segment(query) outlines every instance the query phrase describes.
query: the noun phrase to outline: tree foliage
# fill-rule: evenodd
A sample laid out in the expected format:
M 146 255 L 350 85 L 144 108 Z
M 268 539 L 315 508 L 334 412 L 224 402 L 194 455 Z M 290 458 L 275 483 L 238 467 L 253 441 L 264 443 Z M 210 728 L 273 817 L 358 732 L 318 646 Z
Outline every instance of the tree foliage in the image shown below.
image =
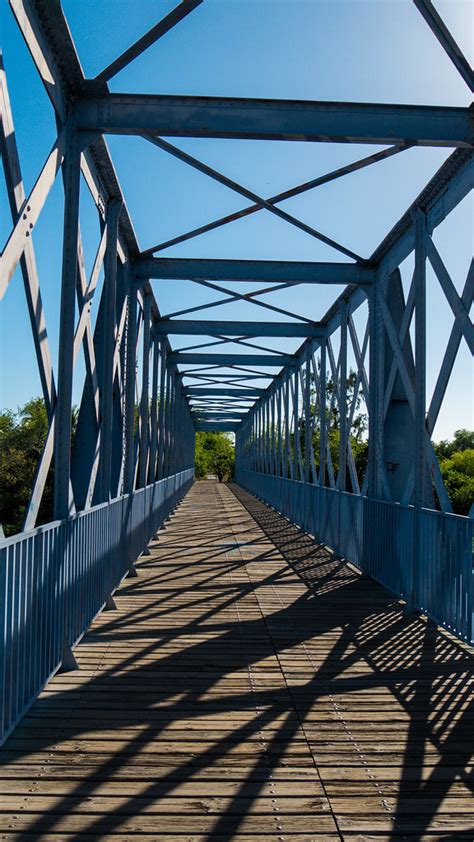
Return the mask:
M 463 429 L 455 431 L 453 440 L 443 440 L 434 446 L 436 454 L 439 460 L 444 483 L 452 504 L 454 513 L 468 515 L 474 502 L 474 432 Z
M 33 398 L 15 412 L 8 410 L 0 411 L 0 521 L 6 535 L 12 535 L 20 531 L 32 489 L 36 470 L 45 444 L 48 428 L 48 421 L 44 401 L 40 398 Z M 40 512 L 40 522 L 46 522 L 52 519 L 52 499 L 53 489 L 51 471 L 47 481 Z
M 15 412 L 10 410 L 0 410 L 0 522 L 7 536 L 15 534 L 21 530 L 33 487 L 36 473 L 45 446 L 49 425 L 44 401 L 40 396 L 29 400 Z M 38 525 L 50 522 L 53 518 L 54 465 L 50 466 L 38 514 L 36 521 Z M 78 416 L 78 409 L 73 406 L 71 420 L 71 433 L 73 442 Z
M 359 483 L 362 484 L 368 461 L 368 443 L 367 438 L 368 418 L 359 388 L 356 395 L 357 379 L 357 372 L 351 369 L 348 375 L 346 383 L 346 419 L 352 416 L 349 434 L 350 442 Z M 325 416 L 327 428 L 327 440 L 335 477 L 339 469 L 340 413 L 338 402 L 334 398 L 335 387 L 333 377 L 327 380 Z M 311 425 L 313 429 L 312 440 L 316 466 L 319 472 L 319 454 L 321 430 L 321 415 L 320 408 L 315 404 L 316 390 L 312 375 L 311 402 Z M 303 418 L 300 422 L 300 437 L 302 454 L 304 453 L 305 427 Z M 351 489 L 349 471 L 346 478 L 346 487 Z
M 228 434 L 217 432 L 197 432 L 195 442 L 195 470 L 196 478 L 201 479 L 205 477 L 209 474 L 216 475 L 220 482 L 231 479 L 234 472 L 234 448 L 231 440 Z
M 0 411 L 0 520 L 6 535 L 16 534 L 21 529 L 37 469 L 47 436 L 48 422 L 44 401 L 40 398 L 33 398 L 15 412 L 8 410 Z M 455 512 L 467 516 L 474 501 L 474 432 L 462 429 L 456 431 L 452 440 L 444 440 L 433 446 L 439 460 L 443 479 Z M 231 479 L 234 472 L 234 448 L 229 434 L 214 432 L 201 432 L 196 434 L 196 478 L 202 478 L 209 474 L 216 475 L 220 481 Z M 359 399 L 356 404 L 350 432 L 350 440 L 360 483 L 366 470 L 368 446 L 366 436 L 367 418 Z M 340 422 L 337 407 L 330 410 L 331 400 L 325 410 L 329 419 L 328 443 L 335 473 L 338 469 Z M 37 522 L 46 523 L 53 518 L 53 467 L 49 472 Z M 313 417 L 313 444 L 316 464 L 319 458 L 320 421 Z M 351 370 L 348 379 L 347 390 L 348 416 L 354 393 L 355 377 Z M 303 457 L 305 436 L 304 424 L 300 418 L 300 440 Z M 77 410 L 73 409 L 72 430 L 73 436 L 77 420 Z M 332 384 L 329 380 L 327 392 L 331 392 Z M 312 412 L 316 410 L 312 401 Z M 294 438 L 292 434 L 291 450 Z
M 443 440 L 434 445 L 435 452 L 438 459 L 439 460 L 449 459 L 456 452 L 468 450 L 474 450 L 474 432 L 464 429 L 455 430 L 454 436 L 452 440 Z

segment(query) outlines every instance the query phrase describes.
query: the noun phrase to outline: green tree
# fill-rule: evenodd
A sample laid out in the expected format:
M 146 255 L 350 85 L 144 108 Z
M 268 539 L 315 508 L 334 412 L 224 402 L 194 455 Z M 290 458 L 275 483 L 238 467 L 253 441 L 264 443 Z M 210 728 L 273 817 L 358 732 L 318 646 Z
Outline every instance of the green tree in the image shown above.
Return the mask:
M 464 515 L 468 515 L 474 503 L 474 432 L 466 429 L 455 430 L 453 440 L 443 440 L 433 445 L 437 457 L 439 462 L 443 481 L 455 513 Z
M 7 536 L 15 534 L 21 530 L 26 510 L 33 486 L 36 472 L 45 444 L 49 425 L 45 405 L 42 398 L 32 398 L 15 412 L 8 410 L 0 411 L 0 521 Z M 37 523 L 47 523 L 53 519 L 53 498 L 54 468 L 50 467 L 37 519 Z M 72 409 L 72 434 L 74 435 L 78 415 L 77 408 Z
M 47 437 L 48 421 L 44 402 L 40 397 L 29 401 L 15 413 L 9 410 L 1 411 L 0 416 L 0 520 L 7 536 L 20 531 L 33 485 L 36 469 Z M 52 519 L 52 485 L 49 477 L 45 491 L 41 514 L 48 519 Z
M 208 474 L 215 474 L 218 478 L 220 482 L 231 479 L 234 472 L 234 465 L 235 457 L 233 444 L 228 434 L 217 432 L 197 432 L 195 442 L 195 474 L 198 479 L 202 479 Z
M 464 429 L 459 429 L 454 432 L 453 440 L 443 440 L 433 446 L 439 461 L 440 460 L 448 459 L 456 452 L 468 450 L 474 450 L 474 432 Z
M 368 443 L 367 439 L 368 417 L 362 402 L 362 395 L 360 387 L 355 398 L 357 379 L 357 373 L 351 368 L 347 377 L 346 402 L 346 417 L 349 418 L 353 407 L 352 418 L 349 437 L 359 483 L 362 484 L 368 461 Z M 326 391 L 327 401 L 325 410 L 328 427 L 328 442 L 334 473 L 336 476 L 339 468 L 340 418 L 340 411 L 336 401 L 330 402 L 334 391 L 334 383 L 333 378 L 328 378 Z M 314 430 L 312 438 L 316 465 L 319 471 L 319 453 L 321 426 L 320 410 L 315 404 L 316 390 L 314 384 L 312 388 L 311 414 L 317 416 L 314 420 Z M 303 454 L 305 437 L 304 426 L 304 420 L 300 421 L 300 439 Z M 346 487 L 351 489 L 349 471 L 346 480 Z M 312 385 L 315 377 L 312 376 Z

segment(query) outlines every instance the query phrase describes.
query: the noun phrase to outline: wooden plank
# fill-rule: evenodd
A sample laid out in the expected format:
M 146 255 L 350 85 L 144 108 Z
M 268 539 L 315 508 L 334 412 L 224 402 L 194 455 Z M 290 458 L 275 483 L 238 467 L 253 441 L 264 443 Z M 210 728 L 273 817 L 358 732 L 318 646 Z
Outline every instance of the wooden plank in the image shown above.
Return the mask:
M 80 669 L 54 677 L 0 752 L 0 837 L 21 842 L 32 840 L 175 842 L 282 840 L 286 842 L 437 840 L 473 837 L 472 790 L 466 774 L 474 726 L 471 655 L 433 625 L 405 616 L 392 596 L 333 559 L 328 552 L 242 490 L 209 482 L 196 484 L 137 567 L 138 578 L 124 582 L 114 597 L 118 610 L 101 613 L 75 652 Z

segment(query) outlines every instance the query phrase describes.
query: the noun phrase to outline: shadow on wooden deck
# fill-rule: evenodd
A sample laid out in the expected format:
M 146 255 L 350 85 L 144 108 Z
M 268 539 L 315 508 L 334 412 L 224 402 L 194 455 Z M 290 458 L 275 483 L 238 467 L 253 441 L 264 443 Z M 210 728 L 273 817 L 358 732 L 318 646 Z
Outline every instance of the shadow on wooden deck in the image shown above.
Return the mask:
M 75 652 L 80 670 L 55 677 L 0 753 L 0 838 L 17 842 L 83 840 L 213 842 L 262 840 L 449 840 L 473 838 L 471 751 L 474 721 L 470 680 L 473 657 L 433 624 L 404 616 L 397 600 L 372 581 L 365 580 L 262 503 L 238 487 L 196 483 L 139 568 L 139 578 L 124 582 L 116 595 L 117 612 L 103 612 Z

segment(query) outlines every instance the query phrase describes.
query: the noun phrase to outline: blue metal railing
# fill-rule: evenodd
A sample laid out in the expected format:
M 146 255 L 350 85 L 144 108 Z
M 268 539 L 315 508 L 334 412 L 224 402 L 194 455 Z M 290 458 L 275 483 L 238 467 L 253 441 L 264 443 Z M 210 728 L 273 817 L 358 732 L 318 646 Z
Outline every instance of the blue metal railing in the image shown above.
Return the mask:
M 466 517 L 375 500 L 341 491 L 244 469 L 236 468 L 236 482 L 332 549 L 414 607 L 427 615 L 463 641 L 474 643 L 473 605 L 474 601 L 473 556 L 474 521 Z
M 155 532 L 188 490 L 193 481 L 193 468 L 160 480 L 154 484 L 77 514 L 63 521 L 57 521 L 2 541 L 0 545 L 0 745 L 7 736 L 49 679 L 61 665 L 65 647 L 73 647 L 105 604 L 106 600 L 126 575 Z

